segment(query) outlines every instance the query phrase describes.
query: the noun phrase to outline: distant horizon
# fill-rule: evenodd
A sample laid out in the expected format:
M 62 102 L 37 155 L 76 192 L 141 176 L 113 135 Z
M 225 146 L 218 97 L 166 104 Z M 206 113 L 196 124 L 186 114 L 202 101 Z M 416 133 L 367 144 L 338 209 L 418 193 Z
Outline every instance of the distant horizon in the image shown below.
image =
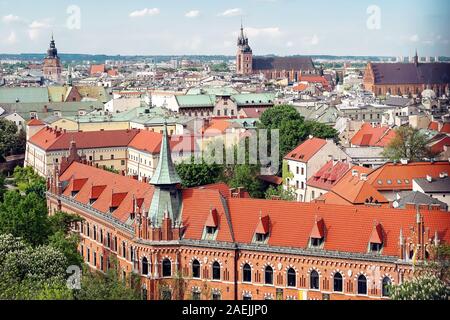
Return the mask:
M 7 54 L 20 54 L 19 52 L 45 52 L 53 32 L 58 50 L 75 54 L 87 52 L 93 55 L 149 56 L 234 55 L 241 21 L 255 55 L 262 56 L 275 52 L 277 56 L 303 55 L 308 56 L 328 55 L 333 56 L 372 56 L 385 57 L 412 56 L 417 48 L 421 56 L 450 56 L 450 2 L 445 0 L 399 0 L 395 1 L 379 0 L 360 0 L 320 1 L 311 6 L 310 2 L 305 0 L 231 0 L 224 2 L 197 0 L 164 0 L 116 2 L 78 0 L 74 2 L 70 0 L 29 2 L 24 0 L 0 0 L 0 52 Z

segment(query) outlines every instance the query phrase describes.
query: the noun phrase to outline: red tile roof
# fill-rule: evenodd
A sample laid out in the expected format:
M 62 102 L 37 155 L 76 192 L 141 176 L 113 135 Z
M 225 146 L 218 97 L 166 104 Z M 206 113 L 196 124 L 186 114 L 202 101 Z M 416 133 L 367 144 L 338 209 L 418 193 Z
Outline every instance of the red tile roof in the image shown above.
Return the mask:
M 325 190 L 329 190 L 350 170 L 351 166 L 349 163 L 340 161 L 336 162 L 332 160 L 326 164 L 315 174 L 307 181 L 307 185 L 312 187 L 319 188 Z
M 40 120 L 36 119 L 32 119 L 26 124 L 29 126 L 41 126 L 46 124 Z
M 360 207 L 289 202 L 239 198 L 224 199 L 219 190 L 210 188 L 182 190 L 182 221 L 185 228 L 183 238 L 197 240 L 202 238 L 204 227 L 208 223 L 212 209 L 217 211 L 217 222 L 218 228 L 217 241 L 228 242 L 251 243 L 261 218 L 261 213 L 270 218 L 270 233 L 268 244 L 276 247 L 307 248 L 311 235 L 324 235 L 324 250 L 359 253 L 367 253 L 369 243 L 383 237 L 383 256 L 398 256 L 398 240 L 401 228 L 405 237 L 412 237 L 410 227 L 415 226 L 416 210 L 399 210 L 388 208 Z M 148 208 L 153 195 L 153 186 L 129 178 L 75 162 L 61 176 L 62 181 L 88 179 L 74 199 L 88 205 L 93 186 L 106 185 L 106 187 L 92 207 L 106 214 L 109 211 L 113 193 L 126 194 L 112 215 L 123 222 L 127 221 L 133 209 L 133 199 L 143 199 L 144 208 Z M 450 243 L 450 214 L 439 211 L 422 211 L 430 239 L 437 230 L 439 239 L 444 243 Z M 383 233 L 374 236 L 373 231 L 376 224 L 381 226 Z M 63 195 L 71 197 L 70 182 Z M 323 228 L 316 222 L 322 220 Z
M 378 126 L 373 127 L 370 123 L 365 123 L 357 133 L 353 137 L 351 140 L 351 144 L 357 146 L 372 146 L 383 147 L 389 144 L 391 140 L 395 137 L 395 131 L 388 127 Z
M 100 73 L 104 73 L 106 71 L 105 66 L 104 64 L 99 64 L 101 65 L 91 65 L 90 72 L 91 75 L 95 75 Z
M 369 202 L 383 204 L 387 204 L 388 200 L 382 195 L 367 181 L 361 178 L 362 173 L 367 175 L 370 170 L 371 169 L 355 166 L 345 174 L 331 190 L 331 191 L 325 194 L 316 201 L 328 204 L 332 204 L 363 205 Z M 353 175 L 354 170 L 358 171 L 358 175 Z
M 244 113 L 248 118 L 260 118 L 261 116 L 268 108 L 263 107 L 261 108 L 248 107 L 245 107 L 240 109 L 240 111 Z
M 445 133 L 450 134 L 450 123 L 446 122 L 448 123 L 444 123 L 443 126 L 440 131 L 441 133 Z
M 137 198 L 141 198 L 145 199 L 144 204 L 146 208 L 149 208 L 150 202 L 153 196 L 153 186 L 127 177 L 111 173 L 104 170 L 75 162 L 67 168 L 61 176 L 60 180 L 69 182 L 68 187 L 64 190 L 63 194 L 70 197 L 72 192 L 73 180 L 87 179 L 87 180 L 74 198 L 78 202 L 89 205 L 91 199 L 97 198 L 92 207 L 106 214 L 109 213 L 110 207 L 118 204 L 118 208 L 113 212 L 113 216 L 123 222 L 127 221 L 130 215 L 133 211 L 133 194 Z M 107 186 L 105 188 L 101 187 L 96 187 L 93 190 L 93 186 L 101 186 L 103 185 Z
M 310 235 L 311 238 L 321 239 L 324 238 L 325 234 L 325 226 L 324 221 L 323 219 L 319 219 L 321 220 L 315 222 L 313 226 L 313 228 Z
M 443 137 L 431 145 L 428 146 L 430 146 L 430 150 L 432 153 L 437 155 L 443 152 L 445 146 L 450 146 L 450 137 L 448 136 L 444 136 L 446 137 Z
M 139 150 L 151 153 L 159 154 L 162 140 L 162 134 L 156 132 L 144 130 L 135 135 L 135 136 L 128 145 L 130 147 Z
M 327 141 L 322 139 L 317 138 L 309 139 L 302 143 L 293 150 L 286 155 L 284 159 L 287 160 L 291 160 L 303 162 L 308 162 L 320 149 L 326 145 Z
M 311 83 L 320 83 L 325 88 L 329 87 L 330 85 L 328 81 L 325 77 L 321 76 L 309 75 L 301 75 L 300 79 L 298 80 L 301 81 Z
M 435 121 L 432 122 L 431 121 L 428 127 L 429 130 L 438 131 L 439 131 L 439 123 Z
M 255 230 L 255 234 L 265 234 L 263 235 L 269 234 L 270 230 L 270 217 L 267 215 L 263 217 L 260 216 L 260 217 L 259 221 Z
M 410 163 L 406 165 L 399 163 L 396 164 L 392 163 L 388 163 L 370 173 L 368 181 L 372 186 L 378 190 L 412 190 L 412 180 L 418 178 L 426 178 L 427 174 L 435 178 L 439 177 L 440 173 L 445 172 L 450 173 L 450 164 L 447 160 L 443 162 L 424 162 Z
M 383 229 L 381 224 L 379 222 L 373 229 L 370 238 L 369 242 L 371 243 L 378 244 L 382 244 L 383 242 Z
M 416 210 L 398 210 L 389 208 L 359 207 L 321 204 L 249 199 L 229 199 L 228 204 L 235 237 L 238 243 L 252 243 L 255 227 L 258 223 L 261 209 L 270 216 L 271 224 L 271 230 L 268 244 L 272 246 L 300 248 L 307 248 L 310 236 L 317 219 L 323 219 L 326 228 L 324 246 L 324 250 L 359 253 L 367 253 L 373 229 L 374 222 L 380 223 L 386 236 L 382 253 L 383 256 L 398 256 L 398 241 L 401 228 L 405 236 L 412 236 L 408 233 L 409 228 L 415 225 Z M 429 234 L 431 238 L 437 230 L 439 239 L 443 239 L 445 243 L 450 243 L 450 229 L 444 226 L 450 226 L 450 216 L 447 212 L 433 211 L 423 211 L 425 224 L 429 229 Z
M 48 127 L 41 130 L 32 137 L 29 142 L 47 151 L 68 150 L 72 140 L 75 141 L 78 149 L 86 149 L 110 147 L 126 147 L 139 132 L 138 130 L 121 130 L 103 131 L 81 132 L 72 132 L 56 131 L 53 129 Z

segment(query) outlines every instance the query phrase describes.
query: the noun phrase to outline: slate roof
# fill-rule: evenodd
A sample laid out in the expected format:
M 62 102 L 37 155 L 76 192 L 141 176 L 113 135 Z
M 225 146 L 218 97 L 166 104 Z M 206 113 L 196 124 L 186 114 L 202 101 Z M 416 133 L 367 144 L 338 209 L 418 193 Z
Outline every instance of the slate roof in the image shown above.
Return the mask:
M 415 191 L 405 191 L 407 192 L 402 192 L 399 194 L 400 198 L 394 201 L 397 203 L 397 208 L 405 208 L 408 204 L 421 205 L 440 205 L 442 209 L 447 210 L 448 208 L 447 204 L 429 196 L 421 192 Z
M 375 84 L 450 84 L 450 63 L 419 63 L 417 67 L 414 63 L 371 63 L 374 76 Z
M 425 193 L 450 193 L 450 179 L 448 176 L 444 178 L 439 178 L 439 177 L 432 179 L 432 182 L 429 182 L 426 178 L 422 178 L 414 179 L 414 180 Z M 449 174 L 448 170 L 446 173 Z
M 49 103 L 49 96 L 47 88 L 37 88 L 31 87 L 29 88 L 0 88 L 0 103 L 3 104 L 16 103 L 18 99 L 20 103 Z
M 315 69 L 314 63 L 310 57 L 253 57 L 253 70 L 257 71 L 260 70 L 281 70 L 292 71 L 290 70 L 314 71 Z

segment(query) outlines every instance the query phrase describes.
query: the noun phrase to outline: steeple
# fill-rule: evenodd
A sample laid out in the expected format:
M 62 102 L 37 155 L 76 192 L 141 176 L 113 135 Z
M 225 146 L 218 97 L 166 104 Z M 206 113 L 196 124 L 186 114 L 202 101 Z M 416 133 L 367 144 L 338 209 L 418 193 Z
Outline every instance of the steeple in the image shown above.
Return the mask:
M 414 63 L 417 67 L 419 63 L 419 59 L 417 50 L 416 48 L 414 59 Z
M 178 222 L 181 206 L 181 192 L 177 186 L 181 183 L 181 179 L 177 173 L 174 165 L 172 161 L 169 139 L 167 131 L 167 124 L 165 123 L 158 165 L 150 182 L 150 184 L 154 186 L 154 191 L 148 215 L 151 223 L 155 227 L 161 227 L 164 219 L 170 218 L 173 223 Z
M 149 184 L 158 185 L 175 185 L 181 183 L 181 179 L 177 173 L 174 165 L 172 160 L 168 134 L 167 129 L 167 123 L 165 123 L 164 126 L 163 136 L 158 165 L 154 174 Z
M 58 57 L 58 53 L 55 42 L 53 33 L 52 33 L 50 45 L 48 50 L 47 51 L 47 58 L 56 58 Z

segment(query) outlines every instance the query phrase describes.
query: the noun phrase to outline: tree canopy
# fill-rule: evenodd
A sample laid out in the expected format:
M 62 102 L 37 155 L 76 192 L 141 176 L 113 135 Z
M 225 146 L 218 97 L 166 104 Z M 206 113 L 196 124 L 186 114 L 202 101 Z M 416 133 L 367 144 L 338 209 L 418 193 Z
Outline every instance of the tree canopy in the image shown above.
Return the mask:
M 0 159 L 7 156 L 11 154 L 19 154 L 25 152 L 26 137 L 24 131 L 18 131 L 18 129 L 14 122 L 1 118 L 0 119 Z
M 432 156 L 430 151 L 427 146 L 427 138 L 417 129 L 407 126 L 403 126 L 396 129 L 396 135 L 391 141 L 385 148 L 383 153 L 385 157 L 386 157 L 392 161 L 398 161 L 401 159 L 406 159 L 410 161 L 419 161 Z

